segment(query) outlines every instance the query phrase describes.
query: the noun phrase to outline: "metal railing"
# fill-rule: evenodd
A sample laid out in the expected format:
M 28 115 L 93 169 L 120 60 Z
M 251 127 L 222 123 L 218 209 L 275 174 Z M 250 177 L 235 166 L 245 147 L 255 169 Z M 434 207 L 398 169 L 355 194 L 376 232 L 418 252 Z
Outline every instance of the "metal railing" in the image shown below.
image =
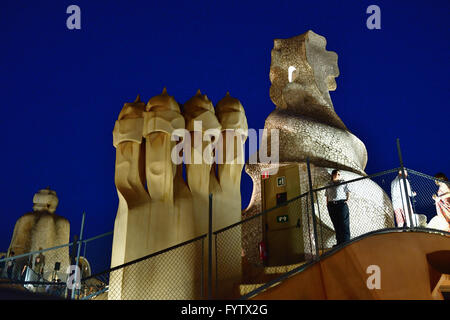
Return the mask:
M 235 290 L 234 296 L 238 297 L 240 293 L 240 284 L 247 284 L 256 287 L 275 277 L 277 273 L 283 273 L 285 269 L 275 267 L 282 265 L 294 267 L 298 264 L 313 260 L 314 254 L 314 246 L 312 222 L 305 209 L 308 204 L 308 193 L 304 193 L 278 205 L 213 233 L 215 246 L 215 276 L 216 298 L 226 298 L 230 291 Z M 276 219 L 283 219 L 287 221 L 279 221 L 281 228 L 268 232 L 268 225 L 276 223 Z M 271 273 L 267 273 L 268 269 L 272 269 Z
M 399 228 L 387 228 L 373 231 L 354 238 L 349 241 L 345 243 L 332 248 L 328 251 L 323 253 L 315 260 L 309 261 L 266 282 L 267 283 L 262 284 L 253 290 L 242 295 L 239 299 L 244 300 L 250 299 L 254 297 L 258 294 L 274 286 L 279 284 L 290 277 L 298 273 L 306 270 L 311 267 L 316 263 L 334 254 L 338 251 L 343 247 L 371 236 L 378 234 L 382 234 L 398 232 L 405 232 L 405 229 Z M 443 235 L 450 236 L 450 232 L 446 232 L 446 231 L 427 228 L 419 228 L 414 228 L 414 232 L 435 233 Z
M 75 291 L 77 299 L 184 299 L 229 298 L 231 292 L 235 298 L 249 298 L 288 277 L 307 268 L 317 261 L 335 252 L 343 246 L 373 234 L 387 232 L 401 232 L 410 230 L 445 233 L 444 226 L 436 222 L 436 205 L 432 197 L 438 189 L 436 178 L 411 169 L 399 167 L 363 177 L 348 172 L 343 182 L 331 186 L 327 185 L 311 190 L 220 230 L 199 237 L 166 249 L 101 272 L 82 273 L 81 288 Z M 14 268 L 10 270 L 11 283 L 21 284 L 31 291 L 70 299 L 67 283 L 68 274 L 62 266 L 59 271 L 49 270 L 40 273 L 31 262 L 40 254 L 45 256 L 46 264 L 52 265 L 49 261 L 69 259 L 69 251 L 74 248 L 72 243 L 1 259 L 6 264 L 2 274 L 7 274 L 8 262 L 14 262 Z M 325 194 L 327 190 L 346 185 L 351 194 L 347 203 L 350 214 L 350 239 L 343 244 L 336 245 L 335 226 L 331 220 Z M 104 251 L 104 247 L 112 247 L 112 231 L 81 241 L 83 255 L 99 256 L 95 246 Z M 267 223 L 272 223 L 277 219 L 286 219 L 279 222 L 284 226 L 268 234 Z M 243 284 L 250 285 L 247 291 L 240 290 Z M 406 180 L 398 173 L 407 172 Z M 395 212 L 402 208 L 402 218 Z M 409 210 L 412 220 L 406 216 Z M 399 177 L 399 184 L 393 183 Z M 207 243 L 212 243 L 210 250 Z M 110 262 L 110 252 L 107 257 Z
M 82 271 L 81 287 L 75 291 L 77 299 L 140 299 L 194 299 L 249 298 L 292 275 L 305 269 L 350 243 L 378 233 L 407 231 L 447 233 L 448 224 L 437 215 L 436 204 L 433 198 L 438 188 L 435 182 L 444 182 L 433 177 L 404 167 L 402 161 L 400 167 L 365 176 L 341 170 L 344 180 L 334 184 L 322 177 L 314 177 L 308 164 L 308 191 L 284 201 L 275 206 L 222 229 L 212 232 L 213 209 L 210 195 L 209 220 L 209 232 L 204 235 L 109 269 L 112 246 L 112 231 L 89 239 L 6 258 L 0 261 L 6 263 L 3 273 L 7 272 L 8 262 L 14 261 L 16 273 L 11 282 L 22 284 L 30 290 L 70 298 L 68 294 L 66 269 L 61 265 L 59 274 L 52 269 L 37 275 L 35 267 L 31 262 L 40 254 L 45 255 L 46 263 L 68 259 L 70 250 L 84 245 L 80 253 L 90 261 L 102 257 L 107 265 L 101 273 L 89 268 L 89 272 Z M 346 204 L 349 211 L 348 229 L 350 233 L 345 241 L 337 244 L 337 223 L 330 218 L 330 209 L 326 194 L 338 187 L 343 187 L 351 193 Z M 18 270 L 29 270 L 21 277 L 17 274 Z M 105 256 L 104 247 L 110 248 Z M 67 264 L 74 262 L 67 260 Z
M 268 278 L 256 282 L 251 290 L 243 293 L 240 299 L 248 299 L 295 274 L 304 270 L 320 260 L 334 253 L 344 246 L 374 234 L 390 232 L 406 232 L 413 231 L 417 232 L 438 233 L 444 235 L 450 235 L 447 222 L 437 214 L 436 205 L 432 197 L 438 190 L 437 182 L 449 183 L 411 169 L 400 167 L 366 176 L 348 179 L 332 186 L 327 185 L 310 190 L 308 193 L 301 195 L 307 203 L 307 215 L 311 217 L 309 223 L 313 222 L 312 215 L 316 215 L 316 224 L 317 238 L 305 234 L 302 239 L 309 239 L 310 252 L 316 252 L 317 256 L 310 259 L 306 259 L 290 270 L 280 272 L 276 277 Z M 326 191 L 339 186 L 347 186 L 351 194 L 347 202 L 350 217 L 349 222 L 350 235 L 348 240 L 340 244 L 336 243 L 336 225 L 332 222 L 327 204 Z M 242 228 L 251 221 L 251 218 L 240 222 Z M 263 235 L 258 233 L 257 238 L 262 239 Z M 266 263 L 262 271 L 269 269 Z M 221 250 L 215 250 L 219 256 Z M 272 209 L 261 214 L 268 214 Z M 315 230 L 310 225 L 309 230 Z M 226 244 L 226 239 L 221 241 Z M 350 172 L 347 176 L 353 176 Z M 297 201 L 297 197 L 291 201 Z M 262 234 L 262 228 L 259 229 Z
M 313 189 L 276 206 L 218 231 L 214 232 L 215 254 L 215 283 L 217 293 L 226 284 L 234 283 L 244 297 L 249 297 L 288 276 L 302 270 L 329 253 L 335 251 L 354 240 L 379 232 L 411 230 L 446 233 L 449 224 L 442 219 L 438 220 L 435 202 L 431 196 L 437 193 L 436 178 L 404 167 L 400 167 L 365 176 L 341 171 L 344 180 L 331 186 L 331 174 L 329 181 L 319 181 L 323 186 Z M 326 195 L 327 190 L 339 188 L 350 191 L 347 203 L 349 214 L 348 228 L 349 234 L 344 243 L 337 244 L 336 227 L 341 228 L 336 221 L 332 221 Z M 285 219 L 279 222 L 280 227 L 272 230 L 267 228 L 268 223 L 274 225 L 274 219 Z M 239 262 L 238 253 L 242 247 L 242 258 Z M 310 181 L 313 175 L 308 169 Z
M 106 269 L 110 264 L 111 259 L 112 235 L 112 231 L 94 237 L 57 246 L 11 256 L 0 259 L 0 278 L 2 278 L 3 283 L 18 284 L 23 286 L 31 292 L 40 293 L 45 293 L 66 298 L 68 293 L 67 286 L 68 277 L 70 276 L 68 269 L 70 265 L 76 265 L 76 252 L 78 247 L 83 248 L 82 254 L 79 259 L 79 264 L 81 272 L 80 278 L 88 276 L 95 272 Z M 41 265 L 35 263 L 38 256 L 43 260 Z M 89 251 L 87 249 L 89 243 Z
M 83 277 L 85 270 L 81 270 L 80 285 L 76 285 L 77 275 L 63 271 L 50 276 L 36 273 L 32 266 L 25 265 L 23 276 L 11 277 L 7 282 L 21 285 L 30 291 L 36 293 L 41 293 L 68 299 L 89 299 L 130 300 L 185 299 L 195 297 L 199 299 L 205 298 L 205 279 L 204 254 L 205 240 L 207 234 L 193 239 L 112 268 L 94 274 Z M 74 244 L 69 244 L 2 259 L 2 261 L 17 263 L 17 259 L 29 258 L 44 253 L 47 258 L 49 253 Z M 111 232 L 84 241 L 88 242 L 109 236 Z M 80 267 L 83 267 L 83 259 L 81 259 Z M 13 268 L 18 269 L 16 263 Z
M 205 298 L 204 289 L 205 285 L 204 250 L 206 234 L 160 251 L 109 269 L 81 280 L 81 291 L 78 297 L 82 299 L 135 300 L 172 300 L 197 298 L 201 299 Z
M 0 273 L 1 277 L 11 280 L 13 282 L 21 282 L 25 281 L 26 275 L 25 269 L 28 268 L 39 274 L 42 279 L 50 281 L 53 279 L 58 278 L 65 281 L 66 277 L 66 270 L 70 263 L 70 259 L 69 252 L 73 246 L 73 242 L 70 243 L 17 255 L 7 257 L 0 260 L 3 267 Z M 43 262 L 41 266 L 36 264 L 36 259 L 39 255 Z

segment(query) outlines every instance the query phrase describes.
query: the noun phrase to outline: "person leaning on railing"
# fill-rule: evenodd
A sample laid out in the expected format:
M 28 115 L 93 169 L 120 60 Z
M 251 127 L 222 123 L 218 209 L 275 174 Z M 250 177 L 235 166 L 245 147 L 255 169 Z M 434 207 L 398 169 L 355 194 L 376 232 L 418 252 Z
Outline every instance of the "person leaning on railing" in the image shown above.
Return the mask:
M 26 279 L 28 267 L 30 269 L 32 269 L 32 260 L 30 256 L 27 261 L 23 267 L 21 273 L 21 280 L 25 281 Z
M 34 267 L 33 271 L 37 274 L 38 274 L 40 280 L 43 276 L 43 275 L 45 264 L 45 255 L 41 252 L 36 256 L 35 260 Z M 43 250 L 41 249 L 43 248 L 39 248 L 39 251 Z
M 350 240 L 349 211 L 347 203 L 350 193 L 350 191 L 347 184 L 340 184 L 346 181 L 341 179 L 340 170 L 333 170 L 331 176 L 331 181 L 328 188 L 326 189 L 325 193 L 327 201 L 327 205 L 328 211 L 336 233 L 337 246 Z
M 5 268 L 5 261 L 0 261 L 0 278 L 4 277 L 3 276 L 3 272 Z M 4 259 L 7 256 L 4 254 L 0 254 L 0 260 Z
M 414 215 L 414 212 L 411 201 L 411 197 L 415 197 L 417 194 L 411 190 L 410 184 L 408 180 L 408 173 L 406 169 L 404 169 L 405 176 L 403 179 L 402 170 L 399 170 L 397 175 L 395 179 L 391 182 L 391 194 L 392 204 L 394 211 L 395 218 L 397 225 L 397 227 L 402 228 L 411 227 L 409 212 Z M 405 190 L 405 183 L 406 185 L 406 193 Z
M 8 260 L 6 264 L 7 271 L 7 275 L 8 279 L 12 280 L 16 280 L 15 267 L 16 269 L 16 263 L 15 259 L 10 259 L 12 260 Z M 13 257 L 15 254 L 15 252 L 14 251 L 10 251 L 10 253 L 9 257 Z
M 431 219 L 427 226 L 429 228 L 442 230 L 450 232 L 450 189 L 447 177 L 442 173 L 437 173 L 434 177 L 442 181 L 435 180 L 435 184 L 439 186 L 438 192 L 431 197 L 435 202 L 436 209 L 437 215 Z

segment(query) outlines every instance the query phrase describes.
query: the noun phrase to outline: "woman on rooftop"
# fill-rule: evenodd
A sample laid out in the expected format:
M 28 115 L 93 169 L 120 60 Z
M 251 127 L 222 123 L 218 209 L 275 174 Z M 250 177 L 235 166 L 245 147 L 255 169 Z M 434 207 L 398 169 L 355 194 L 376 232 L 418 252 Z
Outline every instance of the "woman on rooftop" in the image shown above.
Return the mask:
M 429 228 L 442 230 L 450 232 L 450 189 L 448 179 L 443 173 L 437 173 L 434 177 L 440 180 L 435 180 L 435 184 L 439 186 L 438 192 L 432 196 L 435 203 L 437 215 L 431 219 L 427 226 Z

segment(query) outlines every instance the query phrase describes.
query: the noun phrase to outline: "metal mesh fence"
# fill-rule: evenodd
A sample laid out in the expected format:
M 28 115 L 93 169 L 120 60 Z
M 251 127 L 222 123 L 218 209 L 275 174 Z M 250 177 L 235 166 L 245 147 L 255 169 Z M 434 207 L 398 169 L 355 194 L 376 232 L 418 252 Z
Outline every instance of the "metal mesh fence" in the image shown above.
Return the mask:
M 239 290 L 239 295 L 243 295 L 276 278 L 282 274 L 306 264 L 331 248 L 336 244 L 335 228 L 329 214 L 325 195 L 327 187 L 323 186 L 308 192 L 304 193 L 279 205 L 229 227 L 218 231 L 214 232 L 215 252 L 215 284 L 219 299 L 221 291 Z M 376 230 L 394 227 L 394 214 L 390 197 L 390 184 L 397 174 L 397 168 L 367 177 L 363 177 L 350 172 L 346 173 L 347 185 L 351 192 L 351 197 L 348 204 L 350 213 L 351 239 Z M 379 185 L 380 181 L 386 189 Z M 323 180 L 317 179 L 318 183 Z
M 214 232 L 215 254 L 215 276 L 216 298 L 230 297 L 230 291 L 236 298 L 285 272 L 313 259 L 314 249 L 312 223 L 307 210 L 308 204 L 307 193 L 285 202 L 279 205 L 224 229 Z
M 217 234 L 214 238 L 215 258 L 213 262 L 213 270 L 216 271 L 214 276 L 215 284 L 215 292 L 214 296 L 218 298 L 227 293 L 234 290 L 236 286 L 238 286 L 241 281 L 242 261 L 242 255 L 243 251 L 241 243 L 242 235 L 242 225 L 241 224 L 224 231 L 224 237 L 218 237 Z M 225 243 L 221 242 L 225 239 Z
M 46 248 L 28 253 L 13 255 L 0 260 L 0 263 L 2 267 L 1 274 L 4 283 L 8 283 L 13 286 L 19 286 L 35 293 L 44 293 L 64 297 L 65 295 L 65 284 L 68 276 L 67 269 L 70 265 L 69 253 L 72 249 L 73 243 L 67 244 L 51 248 Z
M 333 187 L 327 186 L 313 190 L 315 204 L 314 205 L 314 210 L 317 220 L 316 228 L 319 251 L 323 252 L 338 244 L 336 238 L 342 234 L 346 241 L 376 230 L 391 228 L 395 226 L 394 219 L 394 212 L 391 200 L 390 184 L 395 178 L 398 170 L 394 169 L 374 175 L 350 180 L 340 183 Z M 348 220 L 347 218 L 348 229 L 344 227 L 345 205 L 348 209 Z M 335 230 L 337 229 L 343 228 L 343 234 L 341 231 L 337 236 Z M 377 181 L 381 181 L 387 190 L 383 189 Z M 345 201 L 347 191 L 349 191 L 349 196 L 348 201 Z M 327 194 L 329 202 L 327 203 Z
M 407 168 L 407 178 L 409 182 L 413 196 L 411 199 L 411 205 L 413 214 L 418 218 L 415 226 L 441 230 L 450 232 L 450 217 L 447 210 L 447 215 L 441 213 L 438 203 L 446 202 L 448 207 L 450 207 L 449 201 L 448 199 L 435 202 L 432 196 L 441 195 L 440 190 L 439 192 L 440 187 L 438 184 L 450 186 L 449 182 L 442 181 L 433 177 Z
M 70 265 L 69 252 L 72 248 L 72 244 L 68 244 L 52 248 L 48 248 L 18 255 L 10 256 L 6 258 L 0 259 L 0 262 L 2 266 L 1 274 L 2 278 L 12 280 L 17 282 L 24 281 L 51 281 L 54 279 L 60 279 L 65 281 L 66 277 L 66 268 Z
M 106 233 L 101 235 L 84 240 L 81 249 L 80 254 L 83 259 L 82 263 L 84 269 L 84 273 L 82 278 L 98 273 L 109 268 L 111 264 L 111 260 L 113 237 L 113 231 Z
M 432 197 L 439 188 L 436 184 L 437 179 L 413 170 L 405 168 L 405 177 L 400 173 L 402 168 L 398 168 L 359 179 L 348 181 L 341 186 L 346 186 L 351 193 L 347 202 L 349 213 L 349 224 L 350 236 L 347 241 L 367 233 L 388 228 L 426 228 L 449 231 L 449 223 L 443 216 L 438 214 L 435 201 Z M 319 247 L 323 252 L 337 245 L 336 224 L 332 222 L 330 215 L 330 207 L 327 203 L 325 192 L 331 187 L 325 187 L 313 190 L 315 197 L 315 212 L 318 217 L 317 227 Z
M 27 253 L 11 255 L 0 260 L 0 278 L 2 278 L 4 283 L 8 283 L 13 286 L 24 288 L 31 292 L 48 294 L 54 296 L 65 298 L 70 298 L 70 291 L 67 290 L 67 283 L 71 275 L 74 276 L 74 271 L 70 271 L 69 267 L 76 264 L 76 256 L 79 243 L 81 247 L 79 262 L 80 270 L 80 278 L 87 277 L 93 273 L 108 268 L 111 260 L 112 231 L 95 237 L 78 242 L 66 244 L 50 248 L 32 248 L 36 250 Z M 85 250 L 89 247 L 90 251 Z M 105 283 L 103 280 L 99 283 Z
M 380 230 L 395 228 L 428 228 L 449 231 L 449 220 L 439 214 L 435 201 L 432 196 L 436 194 L 439 187 L 436 183 L 438 179 L 407 168 L 405 178 L 399 173 L 401 167 L 390 170 L 363 177 L 349 172 L 343 172 L 343 181 L 333 187 L 326 185 L 312 190 L 284 203 L 224 229 L 215 232 L 216 286 L 218 292 L 233 283 L 238 287 L 240 296 L 259 291 L 288 272 L 312 261 L 332 248 L 337 245 L 336 229 L 342 230 L 342 224 L 331 219 L 333 208 L 327 201 L 326 194 L 338 203 L 346 199 L 346 194 L 337 196 L 331 190 L 337 186 L 349 191 L 349 200 L 345 201 L 349 214 L 349 235 L 340 241 L 339 246 L 360 236 Z M 242 254 L 241 263 L 235 263 L 238 259 L 237 254 L 240 249 Z M 340 238 L 343 231 L 338 231 Z
M 206 275 L 208 258 L 212 257 L 212 268 L 213 298 L 223 298 L 237 297 L 256 291 L 269 283 L 314 260 L 337 244 L 336 222 L 331 219 L 331 208 L 326 196 L 338 201 L 346 197 L 345 190 L 351 192 L 347 203 L 349 214 L 349 235 L 341 244 L 374 231 L 393 228 L 428 228 L 449 231 L 449 217 L 445 218 L 434 199 L 442 182 L 435 178 L 407 168 L 405 177 L 399 174 L 400 168 L 390 170 L 363 177 L 344 170 L 341 184 L 329 186 L 325 179 L 315 180 L 322 186 L 291 199 L 281 201 L 277 206 L 213 233 L 212 256 L 208 256 L 205 243 L 206 235 L 110 269 L 112 241 L 112 232 L 81 241 L 80 263 L 82 284 L 76 292 L 76 299 L 142 300 L 185 299 L 203 299 L 207 296 Z M 70 278 L 74 274 L 68 271 L 69 266 L 75 264 L 73 258 L 79 243 L 63 245 L 0 259 L 1 277 L 33 292 L 44 293 L 63 298 L 70 298 Z M 332 188 L 343 187 L 344 195 L 333 194 Z
M 196 299 L 204 298 L 204 242 L 206 234 L 195 239 L 113 268 L 101 273 L 82 279 L 81 292 L 79 298 L 86 299 L 130 300 L 163 300 Z

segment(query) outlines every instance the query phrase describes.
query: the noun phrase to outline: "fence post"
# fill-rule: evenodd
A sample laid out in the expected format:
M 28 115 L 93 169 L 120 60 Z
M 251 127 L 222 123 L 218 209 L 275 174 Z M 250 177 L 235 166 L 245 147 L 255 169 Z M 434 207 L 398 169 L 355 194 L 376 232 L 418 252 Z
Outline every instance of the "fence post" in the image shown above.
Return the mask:
M 85 212 L 83 212 L 82 219 L 81 227 L 80 236 L 78 243 L 77 257 L 76 260 L 75 276 L 75 280 L 78 284 L 78 271 L 79 259 L 80 255 L 81 247 L 83 236 L 84 227 L 85 217 Z M 74 299 L 75 297 L 76 285 L 75 288 L 72 289 L 71 295 L 71 299 Z
M 319 255 L 318 238 L 317 234 L 316 221 L 314 205 L 314 196 L 312 190 L 312 179 L 310 167 L 309 156 L 307 159 L 307 167 L 308 175 L 309 189 L 311 205 L 312 212 L 311 210 L 312 215 L 313 229 L 314 236 L 315 248 L 316 253 L 314 259 L 314 260 L 318 259 Z
M 405 175 L 405 171 L 401 151 L 399 138 L 397 138 L 397 147 L 400 164 L 402 175 L 403 184 L 405 197 L 407 210 L 410 220 L 410 224 L 409 228 L 414 228 L 411 209 L 410 202 L 409 194 L 408 192 L 407 183 Z
M 206 239 L 202 238 L 201 243 L 201 263 L 200 288 L 200 297 L 201 299 L 205 299 L 205 293 L 204 295 L 205 285 L 205 271 L 204 254 L 205 250 L 204 245 L 205 240 Z
M 84 242 L 84 244 L 83 257 L 86 258 L 86 252 L 87 242 Z
M 208 238 L 208 299 L 211 300 L 212 298 L 212 194 L 213 193 L 209 194 L 209 219 Z

